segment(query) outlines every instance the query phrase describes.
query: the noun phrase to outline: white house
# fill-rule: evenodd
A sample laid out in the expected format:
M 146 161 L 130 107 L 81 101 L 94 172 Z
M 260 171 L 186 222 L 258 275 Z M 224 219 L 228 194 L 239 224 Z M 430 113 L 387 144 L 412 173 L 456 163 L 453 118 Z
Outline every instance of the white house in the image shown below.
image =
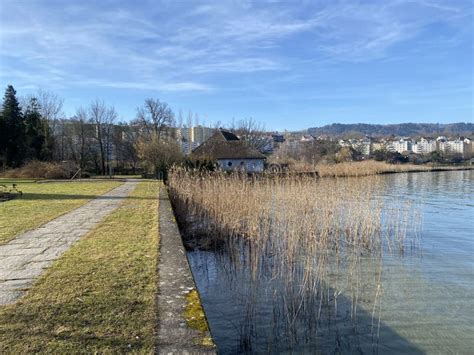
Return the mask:
M 412 145 L 412 151 L 417 154 L 428 154 L 437 150 L 437 144 L 434 139 L 426 138 L 421 138 L 421 140 Z
M 191 154 L 192 159 L 204 161 L 213 161 L 221 169 L 225 171 L 238 170 L 249 172 L 263 172 L 266 156 L 240 139 L 233 133 L 219 129 L 210 138 L 194 150 Z
M 408 151 L 408 152 L 412 150 L 412 142 L 409 140 L 405 139 L 401 139 L 397 141 L 392 141 L 387 144 L 387 149 L 390 151 L 402 153 Z

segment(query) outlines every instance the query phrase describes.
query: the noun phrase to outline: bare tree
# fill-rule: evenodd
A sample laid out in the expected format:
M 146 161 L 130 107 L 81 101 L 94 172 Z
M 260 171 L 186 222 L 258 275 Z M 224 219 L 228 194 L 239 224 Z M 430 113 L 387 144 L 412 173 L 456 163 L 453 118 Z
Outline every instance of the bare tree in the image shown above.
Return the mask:
M 63 159 L 64 157 L 64 114 L 62 110 L 63 108 L 64 99 L 53 92 L 47 91 L 40 89 L 37 93 L 37 97 L 39 105 L 39 110 L 42 117 L 43 118 L 44 130 L 46 134 L 45 139 L 45 145 L 51 153 L 56 149 L 56 158 Z M 55 142 L 54 137 L 59 135 L 59 147 L 54 148 Z
M 160 140 L 156 137 L 154 137 L 150 140 L 145 140 L 141 139 L 137 145 L 138 154 L 148 172 L 152 172 L 156 177 L 161 172 L 166 176 L 167 171 L 173 164 L 180 163 L 183 158 L 180 147 L 176 141 L 165 138 Z
M 174 114 L 168 104 L 157 99 L 148 98 L 142 107 L 137 108 L 137 116 L 133 123 L 140 125 L 142 136 L 146 139 L 150 140 L 153 138 L 161 139 L 163 135 L 165 135 L 174 122 Z
M 106 165 L 110 168 L 109 164 L 111 152 L 111 135 L 114 121 L 118 117 L 114 107 L 107 107 L 103 101 L 96 100 L 91 103 L 89 110 L 90 121 L 95 124 L 96 132 L 96 138 L 100 154 L 101 166 L 101 170 L 102 174 L 106 174 Z
M 87 160 L 89 143 L 91 139 L 90 125 L 88 123 L 87 111 L 84 107 L 80 107 L 76 110 L 76 114 L 73 120 L 73 124 L 74 128 L 73 131 L 76 138 L 73 142 L 73 147 L 75 152 L 76 160 L 82 170 L 85 168 Z
M 193 115 L 192 111 L 189 110 L 188 112 L 187 123 L 186 122 L 187 128 L 192 128 L 193 126 Z
M 52 92 L 43 90 L 39 90 L 37 94 L 37 98 L 40 106 L 40 112 L 43 117 L 51 121 L 54 121 L 64 116 L 63 115 L 62 109 L 63 107 L 64 99 Z
M 182 129 L 184 125 L 184 121 L 183 114 L 182 110 L 180 109 L 178 113 L 178 117 L 176 127 Z
M 134 126 L 126 123 L 119 123 L 121 131 L 120 137 L 115 134 L 113 136 L 116 141 L 115 145 L 117 148 L 117 159 L 119 154 L 122 163 L 127 163 L 131 166 L 132 170 L 132 174 L 136 174 L 136 170 L 139 160 L 137 149 L 138 139 L 139 138 L 138 133 Z
M 239 136 L 241 140 L 245 141 L 247 144 L 263 153 L 268 153 L 272 148 L 271 142 L 268 138 L 263 125 L 251 118 L 239 120 L 237 124 L 233 123 L 233 127 L 231 129 L 235 134 Z

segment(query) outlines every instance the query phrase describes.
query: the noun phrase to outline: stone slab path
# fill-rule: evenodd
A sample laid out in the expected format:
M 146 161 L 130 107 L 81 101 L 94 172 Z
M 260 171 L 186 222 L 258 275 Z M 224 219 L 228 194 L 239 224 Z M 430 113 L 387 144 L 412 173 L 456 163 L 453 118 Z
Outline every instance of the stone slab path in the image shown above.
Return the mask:
M 5 245 L 0 245 L 0 305 L 14 303 L 34 282 L 37 277 L 68 249 L 75 242 L 91 230 L 123 201 L 136 186 L 136 181 L 125 183 L 87 203 L 82 206 L 47 223 L 36 229 L 23 233 Z
M 186 295 L 196 287 L 189 265 L 178 227 L 174 216 L 166 188 L 160 188 L 160 196 L 159 213 L 160 251 L 158 269 L 158 278 L 159 282 L 157 302 L 158 306 L 157 354 L 216 354 L 215 346 L 200 346 L 198 340 L 206 337 L 210 338 L 209 331 L 203 334 L 187 325 L 184 316 L 184 312 L 186 305 Z

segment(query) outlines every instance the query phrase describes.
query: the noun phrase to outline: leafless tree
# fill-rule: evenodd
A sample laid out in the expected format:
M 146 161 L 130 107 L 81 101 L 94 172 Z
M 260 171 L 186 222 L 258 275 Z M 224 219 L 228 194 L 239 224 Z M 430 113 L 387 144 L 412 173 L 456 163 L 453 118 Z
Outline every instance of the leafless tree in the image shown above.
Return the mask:
M 75 117 L 73 119 L 73 131 L 76 138 L 72 143 L 73 149 L 76 157 L 76 161 L 81 169 L 84 169 L 86 165 L 89 148 L 89 143 L 93 136 L 90 131 L 91 126 L 88 122 L 87 111 L 84 107 L 79 107 L 76 111 Z
M 64 99 L 52 92 L 43 90 L 39 90 L 37 94 L 37 98 L 40 106 L 40 112 L 43 117 L 50 121 L 54 121 L 64 116 L 62 111 L 63 107 Z
M 238 120 L 237 124 L 233 123 L 233 127 L 231 129 L 241 140 L 245 141 L 249 145 L 263 153 L 268 153 L 272 148 L 271 144 L 271 140 L 269 140 L 263 125 L 251 118 L 246 119 Z
M 102 174 L 106 174 L 106 167 L 109 163 L 111 151 L 111 135 L 114 121 L 118 117 L 114 107 L 107 107 L 103 101 L 96 100 L 91 103 L 89 110 L 90 121 L 95 124 L 96 132 L 96 138 L 100 154 L 101 166 L 101 170 Z
M 64 99 L 53 92 L 40 89 L 37 93 L 37 97 L 41 115 L 43 119 L 44 127 L 46 134 L 45 140 L 46 146 L 52 152 L 54 151 L 55 158 L 64 159 L 64 116 L 63 109 Z M 55 137 L 60 136 L 59 146 L 55 147 Z
M 184 125 L 184 121 L 183 114 L 182 110 L 180 109 L 178 113 L 178 117 L 176 127 L 182 129 Z
M 193 126 L 193 115 L 192 111 L 188 111 L 187 124 L 186 122 L 187 128 L 192 128 Z
M 121 159 L 122 163 L 129 163 L 132 169 L 132 174 L 135 174 L 139 159 L 137 150 L 137 146 L 139 137 L 136 129 L 133 125 L 125 123 L 119 123 L 121 133 L 119 138 L 116 133 L 113 136 L 116 141 L 114 144 L 117 148 L 117 159 Z
M 171 139 L 165 138 L 159 140 L 156 136 L 149 140 L 140 140 L 137 146 L 139 156 L 145 168 L 150 172 L 152 172 L 157 177 L 159 172 L 165 173 L 173 164 L 181 162 L 183 158 L 180 147 L 177 142 Z
M 137 108 L 137 116 L 134 123 L 140 126 L 141 131 L 143 138 L 150 140 L 155 137 L 159 140 L 168 133 L 167 130 L 171 127 L 174 122 L 174 114 L 168 104 L 157 99 L 148 98 L 142 107 Z

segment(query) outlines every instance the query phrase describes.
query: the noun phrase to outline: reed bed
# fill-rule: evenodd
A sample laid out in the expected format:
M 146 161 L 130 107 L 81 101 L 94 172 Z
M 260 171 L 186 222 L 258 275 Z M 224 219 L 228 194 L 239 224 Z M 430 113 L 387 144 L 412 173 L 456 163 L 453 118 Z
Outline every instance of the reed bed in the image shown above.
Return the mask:
M 279 312 L 289 327 L 299 324 L 296 319 L 308 317 L 318 320 L 324 304 L 331 303 L 337 314 L 338 296 L 343 293 L 351 298 L 351 316 L 356 318 L 360 290 L 364 289 L 371 294 L 370 308 L 375 319 L 383 290 L 381 268 L 383 257 L 388 253 L 404 253 L 407 248 L 414 245 L 412 230 L 414 211 L 411 205 L 394 203 L 389 208 L 379 192 L 383 190 L 383 179 L 375 175 L 358 178 L 319 179 L 305 175 L 263 176 L 250 178 L 246 175 L 217 172 L 198 172 L 178 168 L 169 173 L 169 191 L 177 216 L 185 230 L 185 234 L 193 234 L 197 237 L 226 244 L 229 250 L 233 250 L 236 270 L 243 264 L 255 281 L 265 276 L 280 280 L 285 286 L 278 288 L 283 300 L 277 304 L 285 306 Z
M 456 166 L 452 165 L 443 166 L 427 164 L 422 165 L 408 164 L 391 164 L 386 162 L 371 160 L 364 160 L 366 161 L 343 162 L 335 164 L 322 163 L 314 165 L 310 164 L 298 163 L 291 164 L 289 169 L 293 172 L 307 173 L 312 172 L 318 172 L 319 176 L 324 177 L 357 177 L 393 173 L 419 172 L 436 171 L 473 169 L 473 166 L 463 165 Z
M 429 171 L 434 170 L 432 166 L 425 165 L 403 164 L 389 164 L 389 163 L 371 160 L 359 162 L 346 162 L 335 164 L 319 164 L 315 166 L 315 170 L 318 171 L 319 175 L 323 177 L 331 176 L 334 177 L 355 177 L 390 173 L 394 173 L 420 171 Z

